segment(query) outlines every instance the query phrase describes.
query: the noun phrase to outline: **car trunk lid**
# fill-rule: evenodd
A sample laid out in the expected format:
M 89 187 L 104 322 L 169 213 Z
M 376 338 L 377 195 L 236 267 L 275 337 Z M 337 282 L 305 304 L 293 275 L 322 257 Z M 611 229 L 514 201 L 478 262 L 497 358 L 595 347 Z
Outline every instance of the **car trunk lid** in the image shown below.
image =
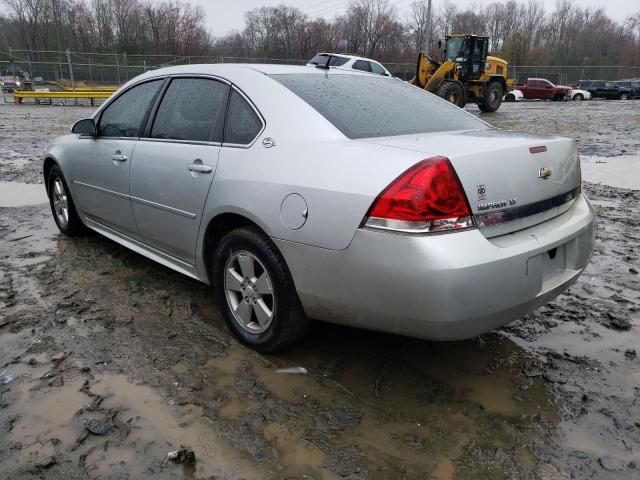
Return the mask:
M 553 218 L 565 212 L 579 193 L 580 179 L 577 150 L 573 140 L 560 137 L 551 137 L 528 133 L 489 129 L 481 130 L 371 138 L 360 141 L 420 152 L 425 158 L 438 155 L 446 156 L 451 162 L 461 182 L 477 224 L 485 236 L 491 237 L 517 231 Z

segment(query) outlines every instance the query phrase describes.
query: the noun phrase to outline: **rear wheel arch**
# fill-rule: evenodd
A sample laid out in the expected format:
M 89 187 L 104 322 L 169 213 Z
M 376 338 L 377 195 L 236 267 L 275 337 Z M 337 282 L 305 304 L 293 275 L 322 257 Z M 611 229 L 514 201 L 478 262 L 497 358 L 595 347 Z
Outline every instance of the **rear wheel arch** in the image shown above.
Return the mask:
M 227 212 L 217 215 L 208 222 L 205 232 L 203 240 L 202 256 L 205 264 L 207 277 L 210 283 L 213 284 L 211 275 L 213 266 L 212 262 L 213 254 L 222 238 L 228 233 L 235 229 L 243 227 L 250 227 L 254 228 L 267 237 L 269 236 L 261 226 L 247 217 L 236 213 Z
M 47 156 L 44 161 L 43 164 L 43 175 L 45 187 L 48 194 L 49 184 L 48 180 L 49 178 L 49 174 L 53 166 L 56 165 L 60 168 L 59 164 L 58 163 L 53 157 L 49 156 Z

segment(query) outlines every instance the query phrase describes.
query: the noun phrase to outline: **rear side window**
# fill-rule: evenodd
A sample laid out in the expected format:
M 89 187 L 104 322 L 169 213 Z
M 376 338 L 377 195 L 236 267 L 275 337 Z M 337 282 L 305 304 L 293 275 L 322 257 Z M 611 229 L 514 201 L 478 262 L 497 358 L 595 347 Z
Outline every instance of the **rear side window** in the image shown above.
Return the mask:
M 262 129 L 262 122 L 254 110 L 239 93 L 232 89 L 227 116 L 224 134 L 224 142 L 227 143 L 245 145 L 252 142 Z
M 119 96 L 107 106 L 101 115 L 98 126 L 98 132 L 99 136 L 108 137 L 138 137 L 140 134 L 142 121 L 143 121 L 151 104 L 155 97 L 163 80 L 158 80 L 150 81 L 133 87 Z
M 353 65 L 353 69 L 369 72 L 371 72 L 371 66 L 369 62 L 361 60 L 357 60 Z
M 222 124 L 224 117 L 229 86 L 215 80 L 202 78 L 179 78 L 173 79 L 167 90 L 158 109 L 151 133 L 152 138 L 198 141 L 213 141 L 220 142 L 222 138 Z
M 276 74 L 271 77 L 289 89 L 317 111 L 349 138 L 363 138 L 459 130 L 484 129 L 489 128 L 485 123 L 442 99 L 419 88 L 398 80 L 384 77 L 349 74 L 324 74 L 312 72 L 299 74 Z

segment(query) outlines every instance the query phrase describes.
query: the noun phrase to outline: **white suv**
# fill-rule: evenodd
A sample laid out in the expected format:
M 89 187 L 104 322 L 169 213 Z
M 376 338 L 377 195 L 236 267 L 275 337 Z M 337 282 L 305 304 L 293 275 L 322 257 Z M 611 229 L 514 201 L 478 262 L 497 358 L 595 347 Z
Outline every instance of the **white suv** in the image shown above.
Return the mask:
M 343 70 L 356 70 L 386 76 L 393 76 L 390 72 L 378 62 L 370 59 L 346 54 L 324 53 L 317 53 L 307 64 L 307 66 L 326 66 Z

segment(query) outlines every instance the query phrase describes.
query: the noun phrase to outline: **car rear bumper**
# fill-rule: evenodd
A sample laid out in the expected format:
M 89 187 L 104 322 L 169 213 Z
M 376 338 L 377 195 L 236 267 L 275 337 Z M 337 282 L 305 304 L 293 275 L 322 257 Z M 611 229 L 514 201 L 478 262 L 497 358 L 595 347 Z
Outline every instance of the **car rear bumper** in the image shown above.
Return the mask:
M 323 249 L 275 239 L 290 268 L 301 300 L 307 315 L 320 320 L 434 340 L 452 340 L 472 337 L 506 324 L 550 301 L 575 282 L 589 262 L 595 230 L 595 213 L 585 196 L 581 194 L 569 210 L 556 218 L 518 232 L 488 239 L 478 230 L 439 235 L 413 236 L 359 229 L 347 249 L 339 251 Z

